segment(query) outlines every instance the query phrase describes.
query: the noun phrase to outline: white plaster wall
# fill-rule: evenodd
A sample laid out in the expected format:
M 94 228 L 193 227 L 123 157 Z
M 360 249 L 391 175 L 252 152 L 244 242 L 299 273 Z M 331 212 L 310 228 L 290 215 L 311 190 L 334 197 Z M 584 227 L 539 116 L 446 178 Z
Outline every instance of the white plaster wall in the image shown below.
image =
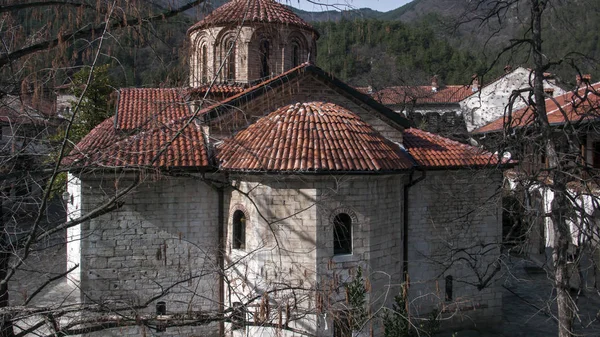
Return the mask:
M 478 289 L 479 279 L 485 279 L 495 269 L 494 262 L 499 256 L 502 237 L 502 219 L 501 196 L 498 192 L 502 179 L 502 174 L 498 171 L 430 171 L 424 180 L 411 188 L 409 194 L 408 272 L 410 279 L 409 293 L 411 313 L 418 316 L 424 316 L 435 308 L 444 312 L 446 316 L 453 316 L 452 324 L 471 324 L 473 319 L 480 323 L 489 323 L 498 322 L 501 318 L 502 295 L 499 285 L 493 282 L 483 289 Z M 453 276 L 453 300 L 445 301 L 445 277 L 449 275 Z
M 70 221 L 78 218 L 82 216 L 81 201 L 81 180 L 77 177 L 70 173 L 68 174 L 67 191 L 69 194 L 69 200 L 67 200 L 67 219 Z M 67 229 L 67 270 L 81 264 L 81 224 Z M 67 276 L 68 282 L 73 285 L 79 287 L 81 279 L 81 269 L 78 267 Z
M 115 303 L 121 305 L 139 305 L 168 288 L 168 293 L 159 299 L 166 302 L 168 314 L 186 313 L 190 311 L 207 311 L 213 313 L 217 312 L 218 294 L 218 271 L 216 255 L 218 244 L 217 192 L 198 180 L 169 178 L 156 176 L 145 182 L 126 198 L 122 208 L 83 224 L 81 246 L 81 282 L 82 300 L 87 303 Z M 129 181 L 106 173 L 102 179 L 82 177 L 82 209 L 89 210 L 115 194 L 115 186 L 126 187 Z M 217 325 L 168 329 L 166 336 L 196 335 L 209 336 L 217 334 Z M 140 336 L 142 328 L 125 328 L 103 331 L 100 336 Z M 152 301 L 148 307 L 137 311 L 142 314 L 154 314 L 156 305 Z
M 468 131 L 470 132 L 491 122 L 503 116 L 513 90 L 530 87 L 534 77 L 528 69 L 520 67 L 510 73 L 485 86 L 479 91 L 461 101 L 460 104 L 464 116 Z M 544 81 L 544 89 L 550 88 L 554 89 L 553 95 L 556 97 L 565 93 L 564 89 L 549 81 Z M 528 96 L 523 96 L 515 100 L 512 111 L 515 111 L 526 106 Z

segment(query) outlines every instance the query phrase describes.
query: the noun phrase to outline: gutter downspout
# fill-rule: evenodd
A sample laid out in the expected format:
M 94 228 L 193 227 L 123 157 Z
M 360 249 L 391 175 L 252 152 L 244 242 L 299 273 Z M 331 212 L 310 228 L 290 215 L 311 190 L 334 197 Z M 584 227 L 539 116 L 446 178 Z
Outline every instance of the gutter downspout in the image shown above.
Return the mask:
M 404 185 L 403 193 L 404 191 L 403 208 L 404 212 L 403 217 L 403 280 L 407 286 L 409 281 L 408 270 L 408 243 L 409 235 L 408 237 L 409 207 L 409 189 L 414 186 L 418 183 L 425 179 L 427 173 L 422 169 L 417 167 L 416 170 L 419 170 L 421 172 L 421 176 L 415 180 L 413 180 L 415 169 L 411 170 L 409 177 L 409 182 Z
M 219 288 L 219 294 L 218 292 L 219 299 L 218 312 L 221 319 L 219 323 L 219 336 L 224 336 L 225 330 L 224 312 L 225 304 L 224 273 L 225 238 L 224 207 L 224 187 L 218 187 L 217 191 L 218 195 L 218 247 L 217 256 L 219 272 L 219 278 L 218 282 Z

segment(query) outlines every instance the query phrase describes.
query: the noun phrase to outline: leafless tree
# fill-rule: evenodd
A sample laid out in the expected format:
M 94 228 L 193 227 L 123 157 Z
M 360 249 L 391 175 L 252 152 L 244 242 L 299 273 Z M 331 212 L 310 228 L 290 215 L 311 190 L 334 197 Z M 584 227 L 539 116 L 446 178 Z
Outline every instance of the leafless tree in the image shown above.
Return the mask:
M 543 42 L 551 32 L 544 21 L 552 19 L 561 6 L 571 5 L 565 2 L 549 0 L 510 0 L 506 1 L 473 1 L 469 12 L 461 18 L 462 22 L 475 22 L 485 25 L 491 24 L 500 26 L 516 15 L 523 24 L 523 35 L 507 41 L 504 48 L 495 59 L 494 64 L 508 56 L 515 62 L 519 62 L 515 55 L 524 55 L 523 61 L 532 68 L 529 87 L 514 91 L 510 101 L 505 108 L 504 130 L 493 145 L 501 153 L 511 152 L 513 157 L 522 161 L 517 180 L 526 196 L 521 199 L 531 209 L 533 194 L 550 192 L 553 196 L 551 202 L 543 212 L 529 215 L 531 228 L 524 229 L 525 233 L 540 233 L 534 226 L 540 220 L 550 225 L 553 233 L 552 268 L 551 277 L 556 293 L 558 336 L 565 337 L 575 335 L 574 318 L 578 313 L 577 298 L 570 291 L 570 280 L 576 277 L 570 267 L 572 261 L 576 265 L 580 262 L 579 258 L 573 258 L 573 248 L 582 232 L 591 240 L 590 229 L 596 226 L 591 223 L 589 207 L 583 207 L 582 199 L 597 207 L 597 173 L 587 161 L 588 157 L 582 149 L 588 147 L 585 140 L 589 130 L 594 128 L 592 120 L 597 117 L 597 91 L 589 82 L 582 82 L 567 101 L 558 102 L 545 92 L 543 82 L 548 72 L 555 70 L 557 65 L 570 63 L 573 76 L 582 75 L 573 61 L 571 53 L 554 58 L 548 53 L 554 47 Z M 524 99 L 530 106 L 526 114 L 515 114 L 513 103 Z M 547 113 L 557 109 L 556 115 L 562 122 L 557 124 Z M 545 163 L 540 163 L 540 153 Z

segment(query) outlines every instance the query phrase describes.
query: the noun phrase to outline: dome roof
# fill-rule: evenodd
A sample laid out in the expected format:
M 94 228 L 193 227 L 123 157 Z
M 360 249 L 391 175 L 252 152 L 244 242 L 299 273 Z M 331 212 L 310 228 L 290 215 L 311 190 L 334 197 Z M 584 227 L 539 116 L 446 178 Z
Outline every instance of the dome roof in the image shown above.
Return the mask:
M 239 24 L 243 21 L 247 23 L 271 23 L 295 26 L 313 31 L 318 35 L 315 29 L 285 6 L 273 0 L 233 0 L 216 9 L 202 20 L 190 27 L 187 34 L 199 29 L 214 26 L 221 26 L 231 24 Z
M 386 139 L 354 113 L 334 103 L 316 102 L 294 104 L 283 107 L 262 118 L 218 147 L 218 158 L 221 163 L 221 169 L 237 171 L 315 172 L 346 171 L 373 172 L 407 170 L 413 166 L 409 156 L 401 150 L 399 146 Z

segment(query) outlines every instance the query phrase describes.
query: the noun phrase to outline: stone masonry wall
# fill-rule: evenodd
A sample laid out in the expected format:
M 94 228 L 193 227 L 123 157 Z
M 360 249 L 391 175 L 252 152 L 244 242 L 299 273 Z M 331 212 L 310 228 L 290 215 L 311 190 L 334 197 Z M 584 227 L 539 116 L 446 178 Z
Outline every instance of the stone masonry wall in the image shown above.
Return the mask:
M 218 296 L 216 249 L 218 242 L 217 194 L 204 183 L 189 179 L 154 177 L 135 190 L 125 201 L 125 205 L 119 209 L 82 225 L 83 239 L 81 243 L 81 282 L 82 300 L 87 303 L 113 302 L 123 306 L 140 304 L 168 289 L 167 294 L 156 301 L 166 301 L 167 314 L 185 313 L 190 310 L 216 312 Z M 114 194 L 115 186 L 127 186 L 128 180 L 105 175 L 103 180 L 86 177 L 82 178 L 82 208 L 84 212 L 92 209 L 102 201 Z M 170 328 L 162 336 L 208 336 L 217 334 L 217 326 L 182 328 Z M 98 336 L 141 336 L 141 328 L 105 330 Z M 142 314 L 152 314 L 155 310 L 155 303 L 151 302 L 147 308 L 139 310 Z M 171 288 L 176 282 L 183 282 Z
M 402 280 L 403 187 L 406 182 L 407 174 L 385 176 L 356 176 L 338 177 L 334 180 L 320 182 L 318 193 L 318 210 L 317 261 L 319 288 L 323 300 L 319 307 L 321 313 L 328 316 L 321 315 L 320 336 L 333 336 L 333 319 L 339 319 L 340 313 L 348 309 L 346 298 L 346 285 L 356 277 L 357 267 L 362 269 L 363 279 L 367 287 L 367 300 L 371 313 L 375 313 L 383 306 L 389 306 L 393 297 L 399 293 Z M 333 218 L 340 213 L 350 214 L 353 219 L 352 228 L 352 254 L 344 255 L 334 255 Z M 383 336 L 383 330 L 378 319 L 369 322 L 361 332 L 361 336 Z
M 255 24 L 240 28 L 239 35 L 236 41 L 235 56 L 235 66 L 236 70 L 235 83 L 251 83 L 260 79 L 260 71 L 261 67 L 259 45 L 261 38 L 267 38 L 270 43 L 268 62 L 269 68 L 269 76 L 277 75 L 292 68 L 292 51 L 291 44 L 292 40 L 298 41 L 300 47 L 299 56 L 300 63 L 308 62 L 308 56 L 314 62 L 317 54 L 313 51 L 314 45 L 312 33 L 306 30 L 291 26 L 267 24 L 267 25 Z M 223 49 L 223 39 L 237 36 L 237 27 L 226 28 L 222 27 L 212 27 L 202 30 L 195 31 L 190 34 L 192 49 L 190 56 L 190 77 L 189 82 L 191 87 L 195 87 L 209 83 L 217 75 L 217 82 L 225 82 L 223 74 L 217 74 L 225 58 L 227 50 Z M 206 60 L 203 60 L 202 49 L 206 45 Z M 206 64 L 206 70 L 203 69 Z
M 234 330 L 233 336 L 246 336 L 245 332 L 253 336 L 296 336 L 291 333 L 286 334 L 270 328 L 261 328 L 262 323 L 275 324 L 289 319 L 289 326 L 311 333 L 315 331 L 315 309 L 312 293 L 315 288 L 316 274 L 315 262 L 316 258 L 316 190 L 312 183 L 290 179 L 261 177 L 244 177 L 247 181 L 234 181 L 232 190 L 224 208 L 228 211 L 226 268 L 227 272 L 226 297 L 226 307 L 232 307 L 235 302 L 243 303 L 247 309 L 247 319 L 257 326 Z M 233 248 L 233 213 L 239 210 L 245 213 L 245 249 L 237 249 Z M 271 315 L 262 315 L 265 301 L 269 303 Z M 292 308 L 290 318 L 285 313 L 287 308 Z M 231 324 L 226 329 L 231 330 Z
M 455 171 L 427 172 L 427 178 L 411 188 L 409 196 L 408 271 L 410 281 L 411 315 L 425 316 L 434 308 L 443 311 L 447 317 L 453 316 L 453 324 L 470 324 L 477 319 L 481 322 L 494 323 L 501 319 L 502 294 L 498 284 L 493 282 L 483 285 L 496 269 L 495 262 L 500 253 L 502 222 L 499 189 L 501 182 L 501 172 L 488 170 L 470 171 Z M 447 298 L 446 284 L 448 275 L 452 277 L 451 298 Z
M 251 191 L 249 198 L 234 190 L 228 202 L 229 218 L 227 247 L 229 268 L 228 305 L 232 306 L 234 302 L 246 303 L 251 298 L 259 296 L 248 308 L 249 320 L 260 315 L 260 303 L 265 297 L 260 295 L 277 288 L 294 288 L 293 292 L 282 290 L 269 295 L 271 313 L 276 313 L 288 305 L 293 304 L 292 316 L 302 318 L 290 326 L 321 336 L 333 337 L 333 319 L 346 308 L 345 295 L 345 285 L 355 277 L 358 266 L 364 271 L 364 279 L 371 285 L 367 296 L 373 311 L 389 302 L 398 291 L 402 273 L 402 187 L 407 175 L 370 177 L 366 176 L 324 177 L 244 177 L 247 181 L 233 184 L 243 192 Z M 334 255 L 332 218 L 341 211 L 353 216 L 352 231 L 352 254 Z M 241 209 L 246 215 L 246 247 L 242 250 L 232 248 L 233 213 Z M 269 336 L 273 335 L 296 336 L 288 332 L 278 332 L 274 329 L 253 327 L 234 331 L 234 337 L 246 332 L 254 335 Z M 375 320 L 366 330 L 373 328 L 375 337 L 382 335 L 383 331 Z M 270 318 L 277 323 L 279 317 L 275 314 Z

